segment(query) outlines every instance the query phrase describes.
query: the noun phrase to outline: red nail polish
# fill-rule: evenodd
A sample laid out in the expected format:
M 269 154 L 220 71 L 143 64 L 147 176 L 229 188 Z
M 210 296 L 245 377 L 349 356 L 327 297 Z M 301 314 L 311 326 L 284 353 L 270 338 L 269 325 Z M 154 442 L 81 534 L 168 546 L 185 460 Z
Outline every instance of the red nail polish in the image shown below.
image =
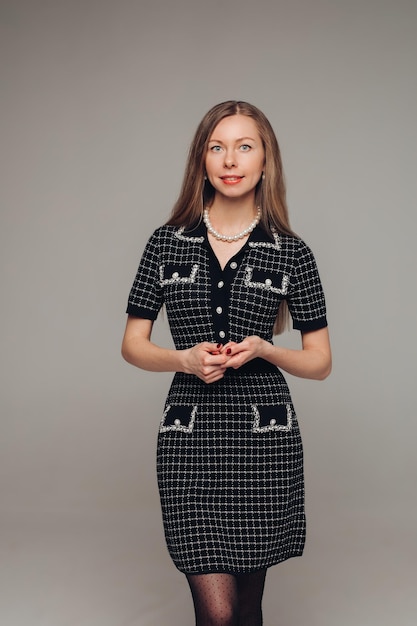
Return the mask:
M 229 347 L 226 351 L 226 354 L 229 354 L 227 355 L 231 354 L 231 350 Z
M 222 344 L 220 343 L 217 344 L 217 349 L 220 349 L 222 346 Z

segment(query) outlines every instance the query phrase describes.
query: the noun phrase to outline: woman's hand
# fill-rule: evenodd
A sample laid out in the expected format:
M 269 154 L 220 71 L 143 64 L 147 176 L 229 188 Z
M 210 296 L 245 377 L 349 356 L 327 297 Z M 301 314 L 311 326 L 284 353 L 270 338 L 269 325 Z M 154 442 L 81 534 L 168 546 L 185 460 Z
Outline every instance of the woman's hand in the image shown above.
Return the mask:
M 182 370 L 186 373 L 195 375 L 207 384 L 220 380 L 224 375 L 229 357 L 226 350 L 221 351 L 222 347 L 221 344 L 213 344 L 208 342 L 204 342 L 190 348 L 182 351 L 182 360 L 183 366 Z
M 229 342 L 221 348 L 222 353 L 227 355 L 228 357 L 225 367 L 237 369 L 251 360 L 262 356 L 265 345 L 267 342 L 258 336 L 249 336 L 239 343 Z

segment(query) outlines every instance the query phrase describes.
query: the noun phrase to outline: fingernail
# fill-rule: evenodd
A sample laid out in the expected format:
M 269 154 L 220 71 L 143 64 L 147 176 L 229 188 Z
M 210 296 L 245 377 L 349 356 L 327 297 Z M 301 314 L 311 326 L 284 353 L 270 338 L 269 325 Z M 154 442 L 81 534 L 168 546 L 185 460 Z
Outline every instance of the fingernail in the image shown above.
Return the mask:
M 217 345 L 217 349 L 220 349 L 222 345 L 223 344 L 219 343 Z
M 226 354 L 229 354 L 227 355 L 231 354 L 231 350 L 229 347 L 226 351 Z

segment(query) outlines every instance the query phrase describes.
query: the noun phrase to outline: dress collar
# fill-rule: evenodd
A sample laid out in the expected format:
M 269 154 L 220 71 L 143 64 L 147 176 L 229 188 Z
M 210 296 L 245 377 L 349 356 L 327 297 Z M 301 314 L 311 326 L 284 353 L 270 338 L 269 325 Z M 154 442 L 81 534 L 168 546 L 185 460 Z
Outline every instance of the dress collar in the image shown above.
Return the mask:
M 280 237 L 276 231 L 273 232 L 273 236 L 269 235 L 260 225 L 257 225 L 250 235 L 246 243 L 251 247 L 255 247 L 260 246 L 265 247 L 280 247 L 279 243 Z M 194 243 L 201 243 L 208 242 L 207 229 L 203 221 L 191 228 L 181 227 L 174 233 L 180 239 Z

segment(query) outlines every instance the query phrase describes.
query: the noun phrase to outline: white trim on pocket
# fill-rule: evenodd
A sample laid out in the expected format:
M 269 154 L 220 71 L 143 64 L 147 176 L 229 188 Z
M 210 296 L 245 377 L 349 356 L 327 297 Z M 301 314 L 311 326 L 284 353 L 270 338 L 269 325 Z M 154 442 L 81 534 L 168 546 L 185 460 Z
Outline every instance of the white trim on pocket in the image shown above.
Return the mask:
M 197 409 L 197 405 L 193 406 L 187 406 L 181 405 L 175 406 L 167 405 L 160 423 L 159 433 L 165 433 L 171 431 L 175 431 L 190 434 L 193 430 Z
M 266 290 L 278 294 L 282 295 L 286 295 L 288 290 L 288 286 L 290 281 L 289 275 L 285 274 L 282 275 L 281 287 L 274 286 L 273 282 L 276 282 L 276 278 L 273 274 L 269 275 L 265 271 L 265 277 L 263 282 L 257 281 L 256 282 L 252 280 L 254 269 L 253 267 L 247 266 L 245 269 L 245 285 L 249 287 Z
M 252 405 L 252 409 L 254 420 L 252 430 L 255 433 L 264 433 L 274 431 L 290 432 L 292 428 L 293 416 L 291 404 L 288 403 L 284 405 L 274 405 L 270 407 L 259 407 L 256 405 Z M 282 411 L 283 408 L 286 413 L 286 424 L 278 423 L 278 419 L 283 418 L 277 414 Z M 271 409 L 273 409 L 276 408 L 277 418 L 271 417 Z M 265 418 L 263 409 L 268 408 L 268 417 L 266 421 Z
M 173 284 L 190 284 L 195 282 L 195 278 L 197 274 L 199 267 L 197 264 L 190 266 L 179 266 L 176 268 L 172 267 L 173 271 L 170 278 L 164 278 L 165 265 L 161 265 L 159 269 L 160 279 L 160 285 L 163 286 Z M 184 276 L 184 271 L 186 272 Z

